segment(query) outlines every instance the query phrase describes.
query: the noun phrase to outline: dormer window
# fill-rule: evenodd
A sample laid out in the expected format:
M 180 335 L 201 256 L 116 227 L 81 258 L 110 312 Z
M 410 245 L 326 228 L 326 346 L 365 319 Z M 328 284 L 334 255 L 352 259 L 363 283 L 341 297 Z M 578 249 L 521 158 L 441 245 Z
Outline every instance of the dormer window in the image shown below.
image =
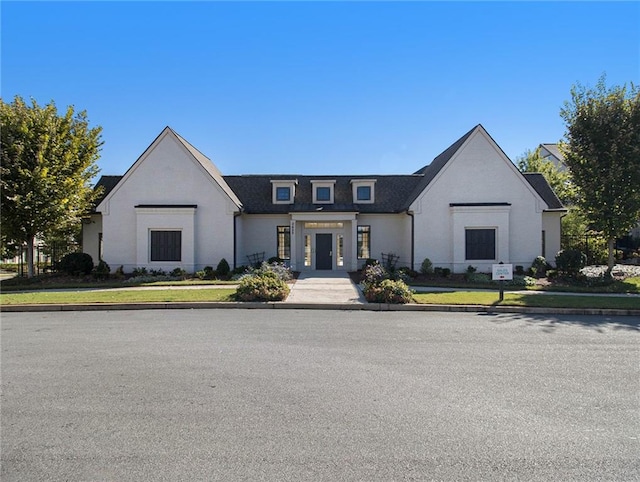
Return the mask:
M 329 187 L 322 186 L 316 188 L 316 200 L 320 202 L 326 202 L 330 201 L 331 197 L 331 188 Z
M 291 197 L 291 191 L 290 187 L 286 186 L 288 187 L 276 187 L 276 200 L 279 201 L 290 201 Z
M 334 201 L 334 190 L 335 180 L 312 180 L 313 204 L 332 204 Z
M 351 181 L 353 189 L 353 202 L 356 204 L 366 204 L 374 202 L 374 197 L 375 179 L 357 179 Z
M 370 201 L 371 199 L 371 186 L 358 186 L 356 189 L 356 200 L 359 201 Z
M 295 187 L 297 184 L 297 180 L 272 180 L 272 200 L 273 204 L 293 204 L 295 197 Z

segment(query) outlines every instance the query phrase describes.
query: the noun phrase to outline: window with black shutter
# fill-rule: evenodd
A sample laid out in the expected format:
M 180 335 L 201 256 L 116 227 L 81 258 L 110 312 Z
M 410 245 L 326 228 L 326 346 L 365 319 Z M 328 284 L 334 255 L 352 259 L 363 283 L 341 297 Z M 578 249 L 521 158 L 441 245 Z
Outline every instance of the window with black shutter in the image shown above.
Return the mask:
M 467 260 L 496 260 L 495 229 L 465 229 L 465 238 L 466 242 L 465 247 L 465 256 Z
M 151 261 L 181 261 L 181 231 L 151 231 Z

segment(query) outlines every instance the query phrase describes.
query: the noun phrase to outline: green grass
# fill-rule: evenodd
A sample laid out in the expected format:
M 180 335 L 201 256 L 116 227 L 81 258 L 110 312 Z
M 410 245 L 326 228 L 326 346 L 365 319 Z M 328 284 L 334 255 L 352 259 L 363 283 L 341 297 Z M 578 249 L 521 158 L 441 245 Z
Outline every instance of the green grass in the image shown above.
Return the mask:
M 220 289 L 197 289 L 141 290 L 116 290 L 94 291 L 72 291 L 64 292 L 40 291 L 36 292 L 0 294 L 0 305 L 37 304 L 118 303 L 165 302 L 213 302 L 234 301 L 235 289 L 227 288 Z
M 541 307 L 558 308 L 611 309 L 640 309 L 640 298 L 619 296 L 613 297 L 592 295 L 594 296 L 587 296 L 555 295 L 549 294 L 519 294 L 505 293 L 503 302 L 499 302 L 499 292 L 480 292 L 456 291 L 454 292 L 420 293 L 414 294 L 415 303 L 424 304 L 473 305 L 490 306 L 496 305 L 505 306 Z
M 14 278 L 0 281 L 0 287 L 3 292 L 11 291 L 34 290 L 84 289 L 109 288 L 118 288 L 142 286 L 184 286 L 207 285 L 237 285 L 238 281 L 205 280 L 191 279 L 180 281 L 168 281 L 126 282 L 117 280 L 103 281 L 96 280 L 87 282 L 82 280 L 58 281 L 55 277 L 47 278 L 40 277 L 31 279 L 23 278 Z

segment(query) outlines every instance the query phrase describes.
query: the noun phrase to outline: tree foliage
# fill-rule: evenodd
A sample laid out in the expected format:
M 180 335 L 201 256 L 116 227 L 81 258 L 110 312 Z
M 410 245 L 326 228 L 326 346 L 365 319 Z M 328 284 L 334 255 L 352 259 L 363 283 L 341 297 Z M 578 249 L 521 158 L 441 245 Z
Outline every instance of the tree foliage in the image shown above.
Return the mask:
M 529 150 L 525 152 L 522 156 L 516 159 L 518 168 L 522 172 L 534 172 L 543 174 L 545 178 L 562 203 L 566 206 L 574 203 L 576 199 L 576 189 L 573 182 L 571 174 L 568 170 L 563 169 L 550 160 L 542 157 L 540 151 L 540 147 L 533 151 Z
M 75 114 L 73 106 L 69 106 L 64 113 L 59 115 L 54 102 L 41 107 L 33 99 L 30 106 L 18 95 L 11 104 L 0 99 L 1 143 L 1 176 L 2 202 L 1 217 L 3 237 L 7 242 L 26 243 L 28 247 L 28 274 L 33 275 L 33 246 L 35 237 L 42 237 L 70 230 L 87 210 L 97 194 L 91 187 L 91 181 L 98 172 L 97 161 L 102 143 L 100 127 L 90 128 L 85 110 Z
M 595 88 L 587 88 L 578 84 L 571 89 L 571 100 L 566 102 L 560 113 L 566 124 L 565 140 L 560 147 L 579 193 L 577 200 L 592 229 L 602 232 L 608 239 L 609 257 L 608 262 L 610 272 L 614 264 L 613 250 L 615 238 L 625 235 L 637 223 L 640 216 L 640 92 L 633 84 L 627 89 L 626 85 L 607 88 L 605 76 L 601 76 Z

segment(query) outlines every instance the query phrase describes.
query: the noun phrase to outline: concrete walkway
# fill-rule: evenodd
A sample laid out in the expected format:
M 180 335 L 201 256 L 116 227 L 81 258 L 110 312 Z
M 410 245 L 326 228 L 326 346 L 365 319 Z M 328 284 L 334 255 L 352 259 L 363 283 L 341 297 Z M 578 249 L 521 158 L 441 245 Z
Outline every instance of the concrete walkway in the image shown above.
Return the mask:
M 330 271 L 311 271 L 301 273 L 296 281 L 291 287 L 291 291 L 285 303 L 304 303 L 327 304 L 363 304 L 367 302 L 361 292 L 346 272 Z

